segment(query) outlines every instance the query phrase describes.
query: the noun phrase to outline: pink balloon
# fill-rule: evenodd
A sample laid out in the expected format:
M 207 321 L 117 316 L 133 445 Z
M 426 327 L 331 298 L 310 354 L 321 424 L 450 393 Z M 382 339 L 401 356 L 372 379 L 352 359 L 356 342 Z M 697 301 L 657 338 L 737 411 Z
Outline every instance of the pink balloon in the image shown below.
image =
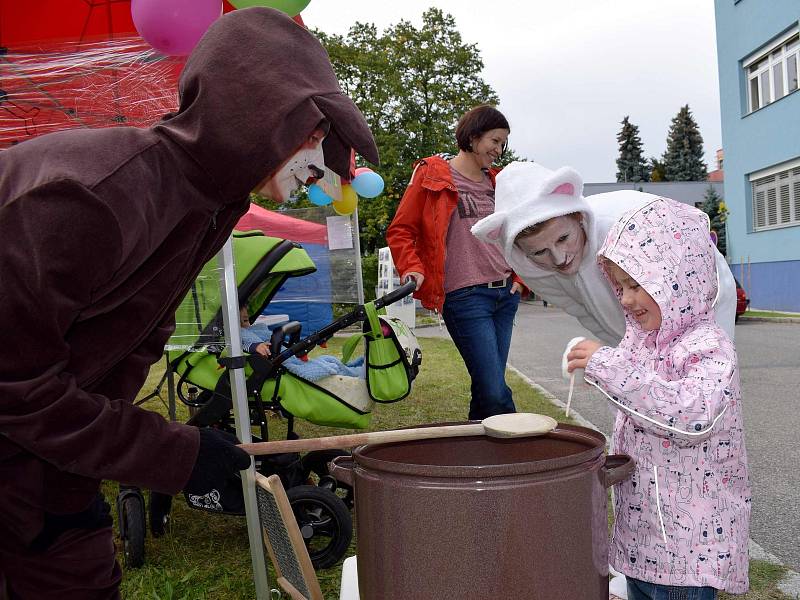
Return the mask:
M 131 0 L 131 10 L 132 18 L 138 32 L 155 50 L 167 55 L 180 56 L 189 54 L 210 25 L 214 21 L 222 14 L 222 0 Z
M 355 169 L 354 174 L 354 178 L 358 176 L 363 173 L 370 172 L 373 170 L 367 167 L 360 167 Z

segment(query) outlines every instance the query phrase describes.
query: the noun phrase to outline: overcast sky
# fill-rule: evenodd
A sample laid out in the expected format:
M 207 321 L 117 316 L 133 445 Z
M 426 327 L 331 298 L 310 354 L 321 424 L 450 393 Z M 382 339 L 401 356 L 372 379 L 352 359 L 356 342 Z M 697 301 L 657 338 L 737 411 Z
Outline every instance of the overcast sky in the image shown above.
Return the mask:
M 498 0 L 494 2 L 466 0 L 313 0 L 301 15 L 308 27 L 345 35 L 355 21 L 375 23 L 380 31 L 404 18 L 419 28 L 423 11 L 434 5 L 453 15 L 464 42 L 477 44 L 484 63 L 483 79 L 498 93 L 501 108 L 513 128 L 509 142 L 518 154 L 552 168 L 568 165 L 581 172 L 585 182 L 615 181 L 617 150 L 616 135 L 625 114 L 639 127 L 646 157 L 663 155 L 669 123 L 681 106 L 688 103 L 701 130 L 709 170 L 715 169 L 715 152 L 721 143 L 713 0 Z

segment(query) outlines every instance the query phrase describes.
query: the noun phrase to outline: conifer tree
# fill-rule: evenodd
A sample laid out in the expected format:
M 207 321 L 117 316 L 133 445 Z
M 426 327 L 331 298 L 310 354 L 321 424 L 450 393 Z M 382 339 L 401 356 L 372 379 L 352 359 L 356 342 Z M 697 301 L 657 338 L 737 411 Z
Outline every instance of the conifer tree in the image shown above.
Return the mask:
M 640 182 L 649 180 L 649 166 L 644 156 L 638 126 L 629 122 L 629 116 L 624 116 L 622 123 L 622 128 L 616 137 L 619 144 L 619 156 L 616 162 L 618 170 L 616 176 L 618 182 Z
M 665 181 L 704 181 L 707 176 L 707 166 L 703 159 L 703 140 L 698 127 L 687 104 L 681 108 L 677 115 L 672 119 L 667 141 L 667 149 L 663 156 Z
M 717 248 L 724 257 L 726 254 L 726 225 L 727 209 L 723 200 L 716 191 L 713 186 L 709 185 L 704 195 L 704 201 L 700 208 L 709 216 L 711 230 L 716 234 L 717 240 Z

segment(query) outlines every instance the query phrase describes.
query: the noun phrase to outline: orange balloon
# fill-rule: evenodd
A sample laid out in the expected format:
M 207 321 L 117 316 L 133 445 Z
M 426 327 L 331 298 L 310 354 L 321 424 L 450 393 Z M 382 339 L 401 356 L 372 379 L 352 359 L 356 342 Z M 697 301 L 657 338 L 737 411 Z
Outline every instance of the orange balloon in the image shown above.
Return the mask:
M 358 195 L 349 183 L 342 186 L 342 196 L 340 200 L 333 200 L 332 207 L 336 213 L 343 216 L 352 214 L 356 208 L 358 203 Z

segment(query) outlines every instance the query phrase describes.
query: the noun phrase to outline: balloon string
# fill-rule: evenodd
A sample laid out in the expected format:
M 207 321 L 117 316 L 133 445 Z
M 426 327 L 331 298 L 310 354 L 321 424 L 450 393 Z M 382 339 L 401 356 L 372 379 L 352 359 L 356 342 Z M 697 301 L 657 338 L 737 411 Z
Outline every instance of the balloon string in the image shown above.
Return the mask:
M 566 417 L 569 417 L 570 409 L 571 402 L 573 394 L 575 377 L 575 372 L 573 371 L 570 377 L 570 383 L 565 413 Z

